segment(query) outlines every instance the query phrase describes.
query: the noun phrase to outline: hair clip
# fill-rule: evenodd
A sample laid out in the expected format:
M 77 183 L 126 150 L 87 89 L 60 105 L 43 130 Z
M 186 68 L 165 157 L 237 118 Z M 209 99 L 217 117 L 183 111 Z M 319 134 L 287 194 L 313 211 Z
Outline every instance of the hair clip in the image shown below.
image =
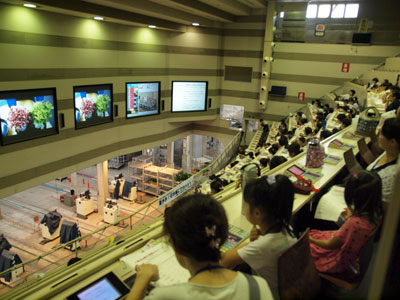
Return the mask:
M 221 239 L 219 238 L 215 239 L 212 239 L 209 244 L 210 247 L 213 248 L 219 249 L 220 247 L 220 245 Z
M 268 175 L 270 176 L 266 176 L 268 177 L 266 178 L 269 185 L 271 185 L 275 183 L 276 183 L 276 175 Z
M 206 236 L 209 237 L 211 236 L 212 237 L 216 236 L 215 235 L 216 229 L 216 225 L 213 225 L 211 228 L 206 226 L 205 228 Z

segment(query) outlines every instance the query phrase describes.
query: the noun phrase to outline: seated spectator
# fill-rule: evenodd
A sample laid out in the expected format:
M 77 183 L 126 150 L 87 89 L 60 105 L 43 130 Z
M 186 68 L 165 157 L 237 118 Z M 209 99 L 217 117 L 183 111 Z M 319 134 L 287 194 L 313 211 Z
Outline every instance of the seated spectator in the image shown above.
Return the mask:
M 297 140 L 301 148 L 305 147 L 307 144 L 306 138 L 302 136 L 300 136 Z
M 274 156 L 270 161 L 269 166 L 270 164 L 270 170 L 271 170 L 283 163 L 287 161 L 287 159 L 285 157 L 281 156 Z
M 349 100 L 350 97 L 355 97 L 355 92 L 356 94 L 355 90 L 351 89 L 348 94 L 344 94 L 340 96 L 339 95 L 339 100 L 345 101 L 343 100 Z
M 245 152 L 244 146 L 240 145 L 238 148 L 238 150 L 237 154 L 243 154 L 244 156 Z
M 270 161 L 270 159 L 268 158 L 261 158 L 260 161 L 260 165 L 262 169 L 268 166 L 268 165 Z
M 306 127 L 304 130 L 306 137 L 306 139 L 309 139 L 313 137 L 313 132 L 311 127 Z
M 268 150 L 271 155 L 275 155 L 276 153 L 279 149 L 279 144 L 273 144 Z
M 288 151 L 290 158 L 291 158 L 297 155 L 302 152 L 299 144 L 300 143 L 294 142 L 292 143 L 288 146 Z
M 381 180 L 377 174 L 373 172 L 362 171 L 357 174 L 351 175 L 346 179 L 344 193 L 344 198 L 347 206 L 346 215 L 347 220 L 338 231 L 327 231 L 311 230 L 309 235 L 311 255 L 313 257 L 316 268 L 319 272 L 332 273 L 343 273 L 349 268 L 351 263 L 356 260 L 363 246 L 367 241 L 369 237 L 380 223 L 382 215 L 382 195 L 380 192 L 382 184 Z
M 322 141 L 332 135 L 332 132 L 326 129 L 322 131 L 321 130 L 320 137 L 320 141 Z
M 396 93 L 395 95 L 394 93 L 394 100 L 389 104 L 390 103 L 386 103 L 388 104 L 385 110 L 387 112 L 392 110 L 396 110 L 397 112 L 397 110 L 400 106 L 400 93 Z
M 378 88 L 379 84 L 379 79 L 377 78 L 373 78 L 371 83 L 368 83 L 367 88 L 369 90 L 375 89 Z
M 221 182 L 217 180 L 213 181 L 210 185 L 210 190 L 211 188 L 210 194 L 213 195 L 218 193 L 222 190 L 223 186 Z
M 343 129 L 351 125 L 352 123 L 352 119 L 350 118 L 346 118 L 342 120 L 341 123 L 341 129 Z
M 279 140 L 279 146 L 282 147 L 287 148 L 288 144 L 288 140 L 286 136 L 285 137 L 284 135 L 280 137 Z
M 334 111 L 334 109 L 333 108 L 329 108 L 328 115 L 327 114 L 326 119 L 329 119 L 333 113 Z

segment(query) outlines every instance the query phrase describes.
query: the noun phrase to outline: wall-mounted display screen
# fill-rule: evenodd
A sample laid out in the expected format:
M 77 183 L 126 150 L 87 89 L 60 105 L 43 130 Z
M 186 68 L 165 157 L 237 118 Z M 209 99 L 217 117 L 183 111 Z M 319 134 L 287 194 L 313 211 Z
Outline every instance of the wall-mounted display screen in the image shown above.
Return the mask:
M 159 114 L 160 112 L 160 82 L 131 82 L 126 84 L 126 117 L 129 118 Z
M 75 111 L 75 126 L 77 129 L 109 122 L 113 121 L 112 107 L 113 103 L 112 96 L 112 84 L 103 84 L 99 85 L 79 86 L 73 87 Z
M 172 83 L 171 112 L 185 112 L 202 111 L 206 111 L 206 104 L 208 88 L 208 81 L 172 81 Z
M 19 90 L 17 91 L 0 91 L 0 112 L 1 134 L 1 141 L 2 145 L 10 144 L 31 139 L 50 135 L 58 133 L 56 101 L 56 88 L 47 88 L 45 89 Z

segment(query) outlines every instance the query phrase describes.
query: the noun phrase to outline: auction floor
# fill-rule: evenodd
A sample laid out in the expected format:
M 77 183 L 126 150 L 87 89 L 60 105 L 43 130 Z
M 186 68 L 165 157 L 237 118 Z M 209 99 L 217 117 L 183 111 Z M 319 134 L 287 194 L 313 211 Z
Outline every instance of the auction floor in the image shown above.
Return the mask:
M 3 234 L 12 246 L 10 251 L 19 255 L 23 262 L 50 251 L 61 244 L 58 238 L 43 245 L 39 244 L 43 239 L 38 225 L 34 221 L 35 215 L 41 220 L 44 214 L 55 209 L 62 215 L 63 219 L 77 223 L 81 232 L 82 236 L 107 225 L 103 220 L 103 216 L 92 212 L 86 220 L 78 218 L 75 212 L 75 207 L 69 207 L 60 202 L 60 195 L 67 193 L 72 188 L 68 179 L 62 181 L 56 180 L 52 181 L 0 200 L 0 205 L 2 217 L 0 221 L 0 234 Z M 43 273 L 57 265 L 63 264 L 76 255 L 73 251 L 62 249 L 46 256 L 37 263 L 29 264 L 25 269 L 25 276 Z M 86 239 L 81 245 L 80 254 L 91 249 L 107 240 L 110 235 L 116 236 L 129 230 L 129 220 L 123 225 L 110 227 Z M 96 172 L 96 167 L 91 167 L 78 173 L 78 189 L 80 193 L 88 189 L 88 182 L 93 195 L 97 195 Z M 157 202 L 150 207 L 132 218 L 133 228 L 146 223 L 159 216 L 163 212 L 157 208 Z M 137 211 L 145 205 L 119 199 L 121 218 Z M 117 170 L 109 169 L 109 181 L 117 174 L 123 173 L 128 179 L 128 167 Z M 4 284 L 0 284 L 0 295 L 10 288 Z M 147 203 L 154 199 L 154 196 L 145 196 Z M 95 200 L 95 208 L 98 205 Z

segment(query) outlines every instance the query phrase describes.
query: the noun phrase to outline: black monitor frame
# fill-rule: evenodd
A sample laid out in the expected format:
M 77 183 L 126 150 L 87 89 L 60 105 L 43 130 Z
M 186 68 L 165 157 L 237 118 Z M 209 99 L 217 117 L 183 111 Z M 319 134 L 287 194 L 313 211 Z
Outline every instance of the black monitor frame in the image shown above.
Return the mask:
M 4 140 L 3 134 L 0 131 L 0 142 L 2 146 L 10 145 L 13 144 L 27 141 L 36 139 L 53 135 L 59 134 L 58 114 L 57 103 L 57 92 L 55 86 L 50 88 L 29 89 L 19 90 L 12 90 L 0 91 L 0 101 L 3 94 L 14 94 L 18 96 L 26 94 L 28 97 L 43 96 L 43 91 L 50 91 L 53 97 L 54 125 L 54 132 L 49 132 L 35 136 L 30 137 L 28 136 L 24 138 L 18 139 L 15 141 L 8 142 Z M 0 128 L 2 122 L 0 120 Z
M 160 108 L 161 102 L 161 81 L 150 81 L 138 82 L 132 81 L 134 82 L 126 82 L 125 85 L 125 115 L 126 119 L 134 119 L 144 117 L 159 115 L 161 111 L 161 106 Z M 144 115 L 140 115 L 136 116 L 128 117 L 127 101 L 128 101 L 128 84 L 145 84 L 147 83 L 158 83 L 158 101 L 157 99 L 158 112 L 156 113 Z
M 171 82 L 171 113 L 176 113 L 195 112 L 203 112 L 207 111 L 207 107 L 208 89 L 208 81 L 183 81 L 179 80 L 175 81 L 175 80 Z M 205 94 L 204 105 L 204 109 L 202 110 L 193 110 L 177 111 L 173 111 L 173 92 L 174 82 L 193 82 L 206 83 L 205 90 L 206 88 Z
M 113 85 L 112 83 L 107 83 L 103 84 L 84 85 L 74 86 L 73 87 L 73 99 L 74 109 L 73 118 L 74 116 L 75 129 L 81 129 L 85 128 L 99 125 L 113 122 L 114 118 L 113 105 L 114 104 Z M 110 116 L 106 118 L 106 120 L 102 122 L 98 122 L 86 125 L 78 125 L 78 121 L 76 119 L 75 110 L 76 112 L 75 93 L 80 91 L 78 90 L 80 89 L 84 90 L 84 88 L 89 89 L 96 89 L 96 87 L 109 87 L 111 97 L 110 110 Z

